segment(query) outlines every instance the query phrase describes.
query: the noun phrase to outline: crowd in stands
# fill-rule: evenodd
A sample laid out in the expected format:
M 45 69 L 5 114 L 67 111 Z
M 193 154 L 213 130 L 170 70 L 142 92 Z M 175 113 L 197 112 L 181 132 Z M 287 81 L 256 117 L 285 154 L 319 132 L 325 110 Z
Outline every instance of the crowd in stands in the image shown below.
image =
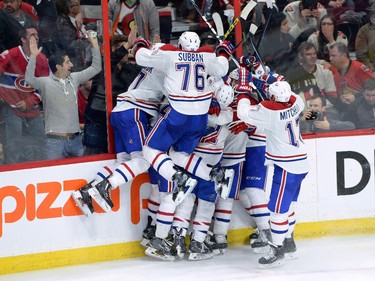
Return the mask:
M 73 139 L 83 141 L 84 152 L 77 155 L 85 155 L 108 152 L 107 133 L 107 109 L 104 67 L 97 68 L 77 84 L 68 77 L 73 74 L 92 70 L 95 58 L 94 36 L 98 41 L 99 47 L 103 47 L 103 30 L 101 0 L 0 0 L 0 164 L 5 164 L 46 159 L 45 145 L 50 132 L 45 131 L 46 117 L 57 113 L 46 109 L 49 93 L 43 93 L 44 89 L 32 88 L 25 80 L 26 68 L 31 57 L 30 44 L 35 41 L 41 49 L 42 54 L 36 61 L 34 77 L 53 77 L 68 100 L 69 87 L 74 98 L 69 106 L 77 106 L 76 126 L 66 125 L 59 134 L 60 140 L 67 143 Z M 251 46 L 247 39 L 243 44 L 245 54 L 253 55 L 255 47 L 267 69 L 283 75 L 291 85 L 293 91 L 304 99 L 306 109 L 301 117 L 303 133 L 371 128 L 375 128 L 375 0 L 354 1 L 350 0 L 304 0 L 298 1 L 280 0 L 269 7 L 261 0 L 242 25 L 252 22 L 258 24 L 258 31 L 253 37 L 256 46 Z M 126 91 L 143 67 L 136 64 L 130 50 L 136 37 L 140 36 L 151 42 L 170 43 L 172 36 L 173 21 L 177 19 L 187 23 L 197 23 L 202 20 L 190 0 L 179 1 L 165 0 L 108 0 L 111 54 L 112 107 L 116 105 L 116 96 Z M 234 21 L 234 0 L 201 0 L 196 2 L 207 19 L 212 22 L 212 14 L 216 12 L 221 16 L 225 31 Z M 208 40 L 213 44 L 218 44 L 218 40 L 207 27 L 200 25 L 198 32 L 203 40 Z M 56 53 L 69 58 L 68 66 L 56 59 Z M 66 69 L 66 75 L 56 76 L 56 65 Z M 234 31 L 228 38 L 235 46 Z M 56 64 L 51 67 L 51 56 Z M 241 0 L 243 6 L 249 1 Z M 236 66 L 232 65 L 230 71 Z

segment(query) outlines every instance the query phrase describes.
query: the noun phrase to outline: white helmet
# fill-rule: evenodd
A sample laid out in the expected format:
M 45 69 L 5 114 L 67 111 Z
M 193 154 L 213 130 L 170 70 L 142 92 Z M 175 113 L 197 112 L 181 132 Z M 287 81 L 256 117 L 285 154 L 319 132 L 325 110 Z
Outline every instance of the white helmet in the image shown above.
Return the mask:
M 200 39 L 197 33 L 189 31 L 185 31 L 179 38 L 178 43 L 178 47 L 185 51 L 196 51 L 200 46 Z
M 239 69 L 237 68 L 233 70 L 229 73 L 229 77 L 233 80 L 237 80 L 235 81 L 239 80 Z
M 224 84 L 223 84 L 215 90 L 215 96 L 217 100 L 222 107 L 227 107 L 233 102 L 234 98 L 234 92 L 232 87 L 228 85 Z
M 224 80 L 219 76 L 210 76 L 207 80 L 210 91 L 215 92 L 217 88 L 224 84 Z
M 288 102 L 292 93 L 291 88 L 288 82 L 284 81 L 280 81 L 271 84 L 268 89 L 270 97 L 274 96 L 276 101 L 281 102 Z

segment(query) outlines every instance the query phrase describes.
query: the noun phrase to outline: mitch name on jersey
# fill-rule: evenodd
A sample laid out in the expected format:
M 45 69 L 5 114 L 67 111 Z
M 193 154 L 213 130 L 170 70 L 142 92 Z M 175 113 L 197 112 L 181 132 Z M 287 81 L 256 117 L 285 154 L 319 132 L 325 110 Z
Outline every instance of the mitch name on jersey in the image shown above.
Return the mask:
M 288 119 L 293 117 L 297 114 L 299 114 L 300 110 L 299 106 L 297 105 L 299 104 L 295 104 L 294 106 L 287 110 L 282 112 L 280 112 L 280 120 L 283 120 Z

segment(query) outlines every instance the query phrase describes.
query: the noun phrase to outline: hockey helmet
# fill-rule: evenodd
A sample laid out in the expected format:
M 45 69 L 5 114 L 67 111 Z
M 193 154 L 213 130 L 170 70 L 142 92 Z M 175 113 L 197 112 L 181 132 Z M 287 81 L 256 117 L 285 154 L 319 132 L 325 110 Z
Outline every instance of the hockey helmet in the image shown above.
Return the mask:
M 185 51 L 195 51 L 199 48 L 200 44 L 200 39 L 197 33 L 189 31 L 186 31 L 180 35 L 178 42 L 178 47 Z
M 222 107 L 227 107 L 233 102 L 234 98 L 234 92 L 232 87 L 228 85 L 224 84 L 223 84 L 215 90 L 215 96 L 217 100 Z
M 292 93 L 291 88 L 288 82 L 284 81 L 279 81 L 281 82 L 276 82 L 270 85 L 268 90 L 269 92 L 270 97 L 274 96 L 275 97 L 275 101 L 280 102 L 288 102 L 293 92 Z

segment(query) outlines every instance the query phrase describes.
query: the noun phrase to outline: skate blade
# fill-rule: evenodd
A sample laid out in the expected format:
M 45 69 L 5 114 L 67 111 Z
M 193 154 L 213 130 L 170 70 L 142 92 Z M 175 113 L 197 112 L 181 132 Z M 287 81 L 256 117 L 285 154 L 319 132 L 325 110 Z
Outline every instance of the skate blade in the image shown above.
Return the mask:
M 161 250 L 156 250 L 155 248 L 149 247 L 145 250 L 145 254 L 150 257 L 165 261 L 175 261 L 175 256 L 166 255 L 161 252 Z
M 91 215 L 91 212 L 88 206 L 83 202 L 81 193 L 79 191 L 75 191 L 71 193 L 73 194 L 71 195 L 74 200 L 76 204 L 87 218 L 89 216 Z
M 294 260 L 299 258 L 297 257 L 299 257 L 297 252 L 292 252 L 290 253 L 285 253 L 284 256 L 285 260 Z
M 186 184 L 188 187 L 186 191 L 180 191 L 177 195 L 175 199 L 175 201 L 176 205 L 177 205 L 181 204 L 184 199 L 191 193 L 197 184 L 197 180 L 191 178 L 187 180 Z
M 94 187 L 88 190 L 88 192 L 89 194 L 96 203 L 106 212 L 107 212 L 111 211 L 111 207 L 108 204 L 100 194 L 96 187 Z
M 222 183 L 221 190 L 220 198 L 227 199 L 230 193 L 232 186 L 234 178 L 234 170 L 232 169 L 229 169 L 225 170 L 225 183 Z
M 181 246 L 177 246 L 176 248 L 177 252 L 177 256 L 175 256 L 179 259 L 183 259 L 185 257 L 185 253 L 186 252 L 182 251 Z
M 205 260 L 213 258 L 213 253 L 202 254 L 200 253 L 190 253 L 188 259 L 188 260 L 192 261 Z
M 269 245 L 263 247 L 259 247 L 253 248 L 252 247 L 253 253 L 258 254 L 264 254 L 269 252 L 270 250 Z
M 276 261 L 270 264 L 259 264 L 259 268 L 265 269 L 266 268 L 272 268 L 281 266 L 285 264 L 285 260 L 283 259 L 279 259 L 281 260 L 276 260 Z

